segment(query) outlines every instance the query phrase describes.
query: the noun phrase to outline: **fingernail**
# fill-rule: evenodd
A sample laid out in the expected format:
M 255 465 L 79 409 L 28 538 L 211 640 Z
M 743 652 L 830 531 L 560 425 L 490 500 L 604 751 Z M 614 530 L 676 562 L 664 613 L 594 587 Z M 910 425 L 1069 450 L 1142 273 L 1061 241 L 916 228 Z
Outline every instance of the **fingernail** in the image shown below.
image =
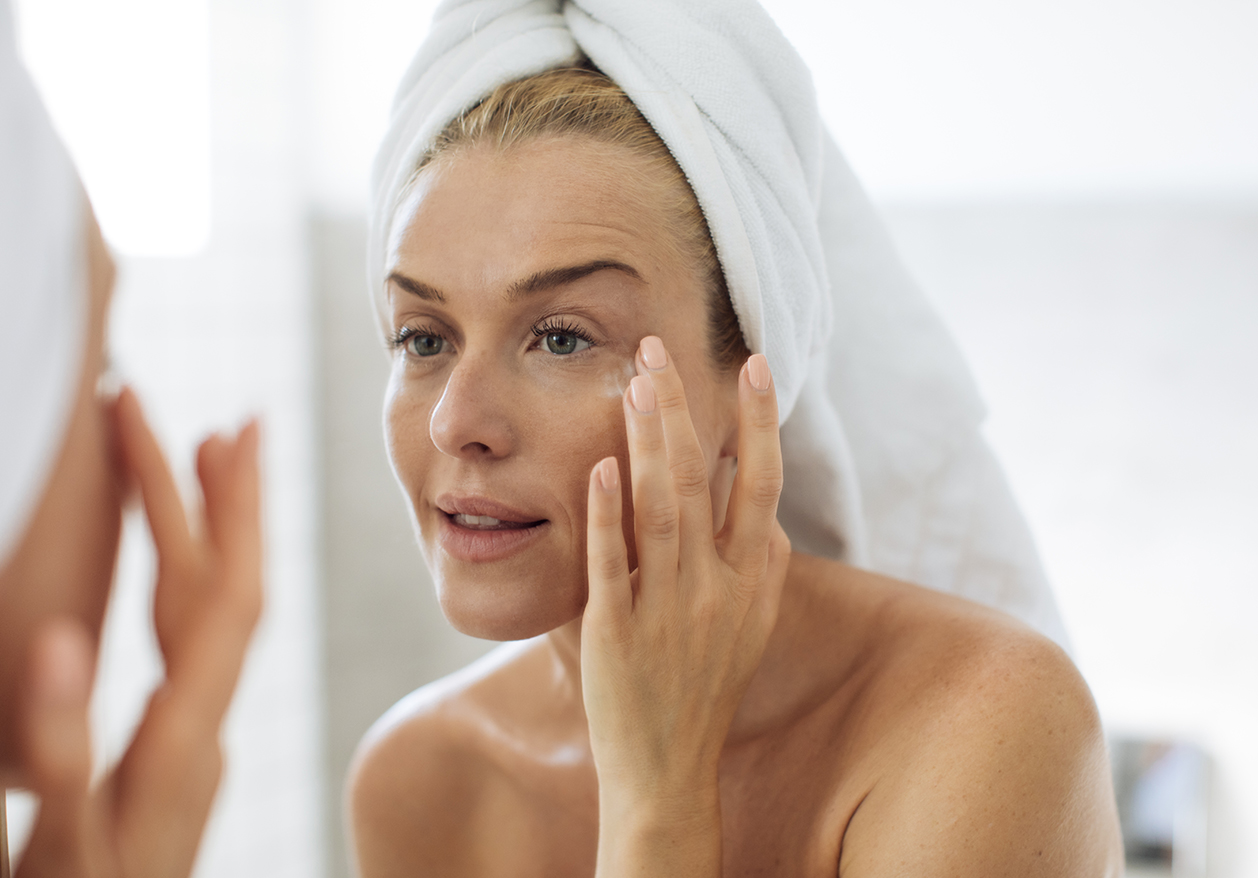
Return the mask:
M 748 376 L 751 384 L 758 391 L 768 391 L 771 381 L 771 377 L 767 359 L 764 354 L 753 354 L 747 362 Z
M 619 476 L 617 463 L 615 458 L 605 458 L 598 466 L 598 478 L 601 488 L 608 493 L 614 492 L 618 488 L 619 482 Z
M 640 346 L 643 361 L 647 368 L 653 370 L 663 369 L 667 364 L 667 358 L 664 346 L 659 338 L 654 336 L 647 336 L 642 339 Z
M 644 376 L 635 376 L 630 383 L 630 398 L 632 406 L 640 413 L 646 414 L 654 411 L 656 404 L 655 394 L 650 379 Z

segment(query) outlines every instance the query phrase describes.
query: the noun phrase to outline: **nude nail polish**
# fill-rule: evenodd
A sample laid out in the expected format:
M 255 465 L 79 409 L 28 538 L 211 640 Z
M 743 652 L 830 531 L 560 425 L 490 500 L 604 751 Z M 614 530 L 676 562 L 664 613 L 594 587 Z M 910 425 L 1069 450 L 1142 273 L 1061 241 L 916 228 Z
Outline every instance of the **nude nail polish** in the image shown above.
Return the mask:
M 667 364 L 667 356 L 661 340 L 657 337 L 649 336 L 642 339 L 640 346 L 643 362 L 649 370 L 658 370 L 664 368 Z
M 770 387 L 771 377 L 766 357 L 762 354 L 753 354 L 747 362 L 748 376 L 751 384 L 757 391 L 765 391 Z
M 653 387 L 649 379 L 644 376 L 635 376 L 630 383 L 630 402 L 639 413 L 647 414 L 655 410 L 656 402 Z

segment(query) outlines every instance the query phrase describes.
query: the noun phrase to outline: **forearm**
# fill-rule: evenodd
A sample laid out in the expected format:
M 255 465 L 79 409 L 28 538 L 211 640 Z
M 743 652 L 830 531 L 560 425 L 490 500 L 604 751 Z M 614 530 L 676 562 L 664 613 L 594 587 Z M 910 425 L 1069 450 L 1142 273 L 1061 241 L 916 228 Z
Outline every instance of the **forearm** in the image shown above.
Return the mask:
M 717 878 L 721 873 L 721 825 L 720 804 L 716 783 L 699 790 L 676 796 L 657 797 L 619 795 L 614 791 L 600 794 L 600 823 L 596 878 L 635 878 L 639 876 L 701 878 Z

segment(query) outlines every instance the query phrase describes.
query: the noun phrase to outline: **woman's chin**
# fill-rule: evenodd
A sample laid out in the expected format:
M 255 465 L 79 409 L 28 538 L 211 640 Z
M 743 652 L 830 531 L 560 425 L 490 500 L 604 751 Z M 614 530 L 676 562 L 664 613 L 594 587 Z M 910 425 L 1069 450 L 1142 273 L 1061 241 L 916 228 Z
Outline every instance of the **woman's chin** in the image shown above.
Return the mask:
M 443 614 L 455 629 L 468 636 L 495 641 L 512 641 L 529 639 L 547 633 L 579 617 L 583 611 L 586 594 L 584 581 L 580 583 L 579 592 L 566 595 L 557 594 L 555 583 L 550 583 L 544 596 L 525 588 L 514 588 L 512 583 L 476 584 L 446 581 L 438 582 L 437 593 Z

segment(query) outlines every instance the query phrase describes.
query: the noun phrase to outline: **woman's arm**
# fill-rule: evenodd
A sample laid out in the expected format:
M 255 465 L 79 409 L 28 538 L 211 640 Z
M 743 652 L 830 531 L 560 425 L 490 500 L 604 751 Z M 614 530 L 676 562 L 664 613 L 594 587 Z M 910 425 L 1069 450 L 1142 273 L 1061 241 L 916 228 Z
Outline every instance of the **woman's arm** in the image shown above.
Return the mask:
M 599 785 L 598 878 L 634 875 L 718 876 L 721 871 L 721 820 L 718 787 L 718 763 L 731 720 L 758 665 L 775 622 L 790 546 L 775 517 L 782 480 L 776 400 L 765 357 L 752 356 L 738 378 L 738 469 L 724 525 L 714 539 L 706 462 L 691 423 L 680 378 L 657 338 L 647 337 L 640 347 L 637 370 L 624 402 L 629 444 L 637 567 L 631 574 L 622 527 L 622 493 L 618 463 L 611 457 L 596 465 L 590 478 L 588 526 L 589 597 L 582 623 L 582 685 Z

